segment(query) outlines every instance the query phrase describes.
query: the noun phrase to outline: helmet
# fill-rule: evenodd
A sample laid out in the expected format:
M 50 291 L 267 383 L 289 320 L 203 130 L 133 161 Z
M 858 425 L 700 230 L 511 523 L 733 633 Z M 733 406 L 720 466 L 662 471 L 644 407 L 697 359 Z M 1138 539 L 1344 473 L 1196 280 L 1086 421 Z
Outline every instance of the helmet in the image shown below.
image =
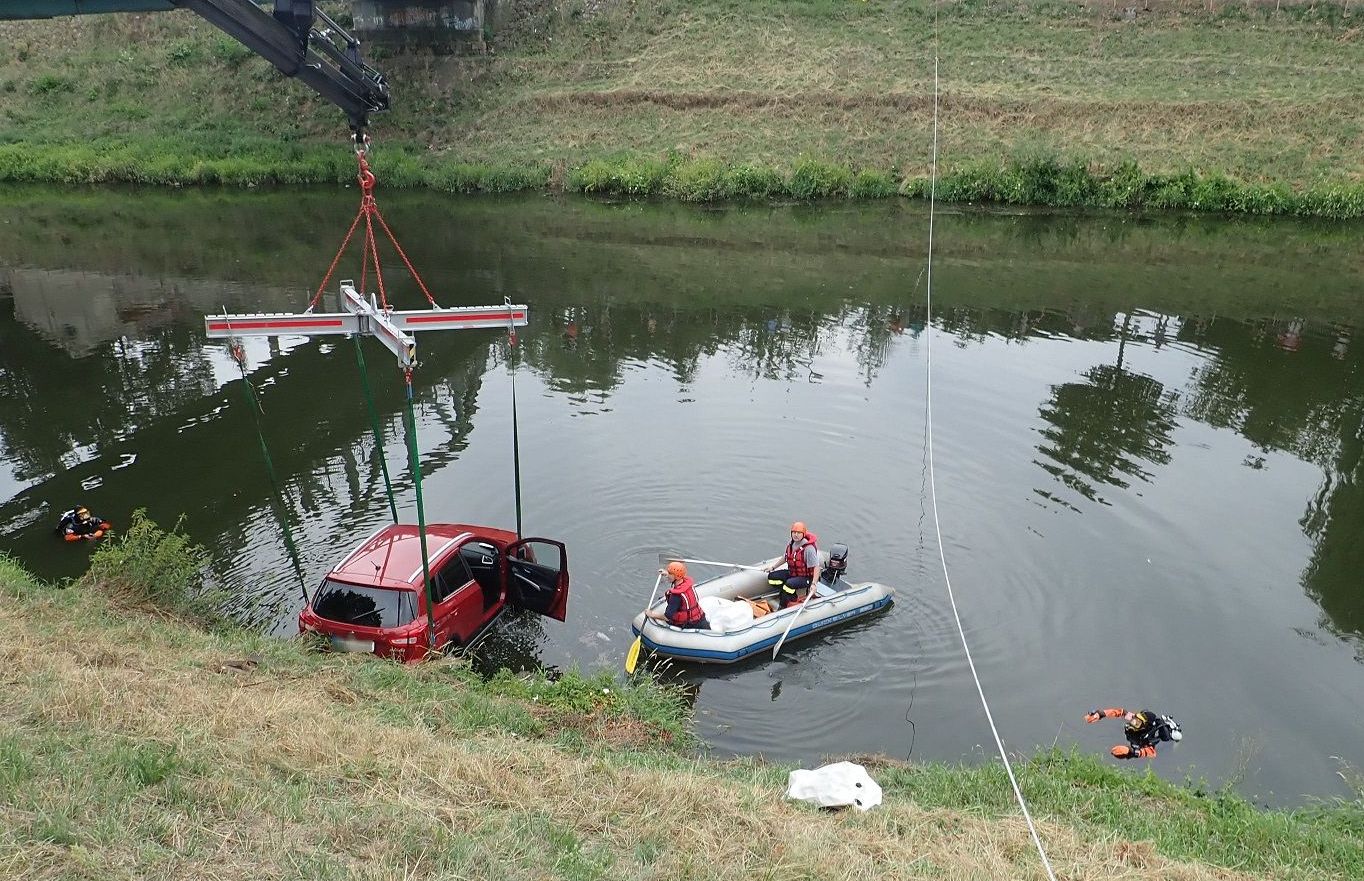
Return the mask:
M 675 578 L 685 578 L 687 574 L 686 566 L 680 562 L 674 561 L 669 563 L 666 567 L 668 575 Z
M 87 518 L 90 516 L 89 510 L 82 506 L 78 506 L 76 510 L 76 516 L 82 518 L 82 519 Z
M 790 531 L 794 532 L 798 532 L 802 534 L 806 534 L 806 525 L 801 521 L 794 521 L 791 526 Z

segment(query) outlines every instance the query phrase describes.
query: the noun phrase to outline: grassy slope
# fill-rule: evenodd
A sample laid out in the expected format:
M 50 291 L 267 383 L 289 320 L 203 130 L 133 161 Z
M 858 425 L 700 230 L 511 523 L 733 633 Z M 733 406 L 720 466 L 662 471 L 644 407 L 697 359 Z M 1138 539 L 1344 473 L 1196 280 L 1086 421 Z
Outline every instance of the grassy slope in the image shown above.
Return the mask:
M 731 160 L 783 163 L 803 154 L 865 166 L 927 172 L 931 150 L 933 21 L 918 2 L 721 2 L 636 4 L 653 12 L 586 22 L 568 45 L 509 62 L 523 73 L 499 85 L 472 132 L 457 118 L 439 134 L 453 145 L 485 156 L 509 143 L 520 151 L 571 161 L 622 147 L 704 153 Z M 939 26 L 944 102 L 942 155 L 950 161 L 1005 157 L 1020 149 L 1074 152 L 1109 165 L 1130 157 L 1155 170 L 1177 170 L 1188 164 L 1256 177 L 1295 180 L 1362 179 L 1364 160 L 1358 116 L 1353 110 L 1364 96 L 1357 72 L 1364 61 L 1364 41 L 1333 27 L 1279 20 L 1240 20 L 1163 14 L 1128 23 L 1083 13 L 1073 4 L 968 2 L 944 7 Z
M 32 878 L 453 878 L 564 879 L 1037 878 L 1042 874 L 999 769 L 871 763 L 887 801 L 869 814 L 817 812 L 781 799 L 786 770 L 750 760 L 718 762 L 692 757 L 672 731 L 679 714 L 655 688 L 625 689 L 575 677 L 560 686 L 503 679 L 485 685 L 451 662 L 406 669 L 381 661 L 306 653 L 300 646 L 229 631 L 208 634 L 149 611 L 116 605 L 105 591 L 82 585 L 54 592 L 0 557 L 0 656 L 6 700 L 0 704 L 0 861 L 9 876 Z M 1051 754 L 1026 765 L 1021 773 L 1060 878 L 1350 878 L 1364 870 L 1361 817 L 1356 809 L 1287 813 L 1262 812 L 1231 796 L 1206 796 L 1072 755 Z M 689 826 L 706 845 L 698 854 L 672 850 L 670 829 Z
M 496 56 L 460 59 L 407 56 L 381 60 L 394 85 L 397 108 L 375 125 L 376 136 L 404 158 L 387 168 L 389 182 L 503 189 L 561 183 L 580 189 L 671 193 L 686 198 L 786 192 L 796 195 L 876 195 L 921 189 L 931 151 L 932 18 L 924 1 L 772 0 L 528 0 L 514 4 Z M 1103 177 L 1133 160 L 1149 174 L 1170 175 L 1191 169 L 1287 190 L 1347 191 L 1346 207 L 1312 213 L 1364 213 L 1364 125 L 1355 109 L 1364 104 L 1364 7 L 1222 4 L 1211 14 L 1198 2 L 1158 3 L 1131 23 L 1114 19 L 1110 6 L 965 0 L 943 6 L 938 34 L 944 83 L 942 153 L 946 175 L 1041 158 Z M 191 15 L 178 13 L 0 25 L 0 41 L 16 48 L 0 60 L 0 177 L 177 180 L 335 180 L 351 174 L 340 116 Z M 1116 202 L 1123 196 L 1004 181 L 955 193 L 1007 201 Z M 811 182 L 791 179 L 803 159 L 867 172 L 867 179 L 816 171 Z M 1215 197 L 1167 197 L 1164 204 L 1228 208 Z M 1236 208 L 1283 210 L 1281 193 Z M 682 173 L 658 165 L 668 158 L 693 164 Z

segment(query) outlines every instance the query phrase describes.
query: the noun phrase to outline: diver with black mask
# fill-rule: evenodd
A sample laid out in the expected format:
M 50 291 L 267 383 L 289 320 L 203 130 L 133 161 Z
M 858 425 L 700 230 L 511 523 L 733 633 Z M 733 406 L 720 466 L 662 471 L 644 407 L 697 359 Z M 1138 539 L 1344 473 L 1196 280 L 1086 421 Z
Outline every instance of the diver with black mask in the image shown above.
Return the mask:
M 1085 716 L 1086 723 L 1093 723 L 1105 718 L 1123 718 L 1126 722 L 1124 733 L 1128 743 L 1124 745 L 1115 745 L 1109 752 L 1118 759 L 1151 758 L 1156 755 L 1156 744 L 1162 742 L 1180 742 L 1183 736 L 1181 726 L 1171 717 L 1151 710 L 1129 711 L 1119 707 L 1093 710 Z

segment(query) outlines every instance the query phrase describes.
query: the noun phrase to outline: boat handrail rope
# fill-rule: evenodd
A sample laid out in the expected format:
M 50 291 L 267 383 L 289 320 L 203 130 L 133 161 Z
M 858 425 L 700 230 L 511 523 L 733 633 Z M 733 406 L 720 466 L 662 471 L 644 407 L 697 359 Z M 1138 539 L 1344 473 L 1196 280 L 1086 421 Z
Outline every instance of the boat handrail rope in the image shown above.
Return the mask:
M 930 205 L 926 283 L 925 358 L 927 456 L 931 505 L 938 549 L 950 604 L 965 656 L 1000 757 L 1049 881 L 1057 880 L 1002 741 L 972 656 L 954 594 L 944 550 L 938 508 L 934 470 L 932 406 L 932 262 L 939 132 L 939 61 L 937 51 L 937 9 L 935 3 L 934 26 L 935 46 L 933 108 L 933 147 L 930 186 Z

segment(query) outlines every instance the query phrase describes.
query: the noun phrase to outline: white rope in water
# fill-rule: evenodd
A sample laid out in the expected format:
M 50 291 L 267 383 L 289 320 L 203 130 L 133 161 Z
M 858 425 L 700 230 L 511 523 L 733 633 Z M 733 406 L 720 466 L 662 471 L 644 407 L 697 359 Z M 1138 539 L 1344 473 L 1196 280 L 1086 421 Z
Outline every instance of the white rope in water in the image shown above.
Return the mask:
M 938 149 L 938 93 L 939 87 L 938 58 L 935 52 L 933 119 L 933 147 L 931 175 L 926 294 L 925 348 L 926 356 L 926 423 L 928 470 L 931 504 L 939 554 L 950 603 L 965 655 L 999 754 L 1048 878 L 1052 881 L 1057 880 L 1017 780 L 994 720 L 972 657 L 956 602 L 946 559 L 939 518 L 934 469 L 932 407 L 932 261 Z M 937 25 L 935 8 L 935 43 Z

